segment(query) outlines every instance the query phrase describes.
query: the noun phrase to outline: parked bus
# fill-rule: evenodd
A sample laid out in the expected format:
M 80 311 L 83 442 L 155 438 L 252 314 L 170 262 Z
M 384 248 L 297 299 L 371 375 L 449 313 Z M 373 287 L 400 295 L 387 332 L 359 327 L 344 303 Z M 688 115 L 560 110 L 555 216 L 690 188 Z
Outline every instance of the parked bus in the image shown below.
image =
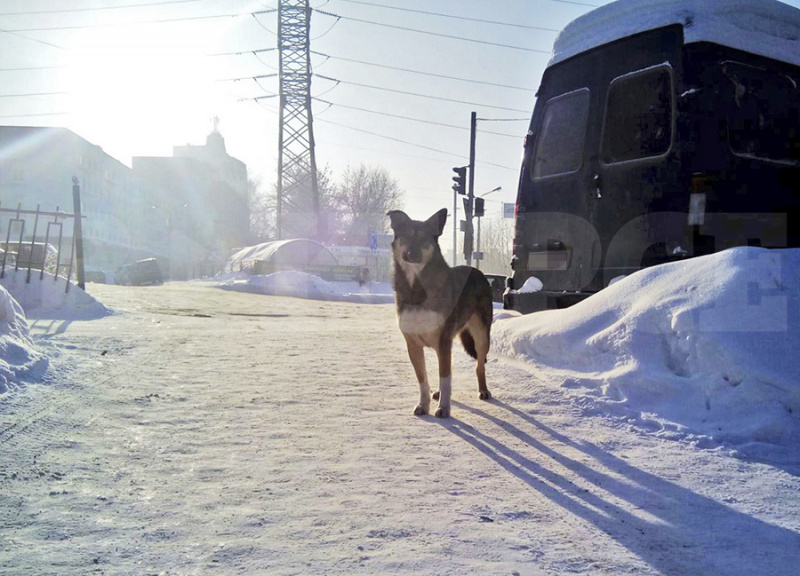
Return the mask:
M 504 301 L 505 307 L 527 312 L 569 306 L 599 291 L 615 279 L 652 265 L 719 251 L 732 246 L 800 247 L 800 10 L 774 0 L 620 0 L 591 11 L 568 25 L 555 41 L 553 56 L 543 75 L 526 140 L 516 203 L 513 273 Z M 519 290 L 532 276 L 539 291 Z

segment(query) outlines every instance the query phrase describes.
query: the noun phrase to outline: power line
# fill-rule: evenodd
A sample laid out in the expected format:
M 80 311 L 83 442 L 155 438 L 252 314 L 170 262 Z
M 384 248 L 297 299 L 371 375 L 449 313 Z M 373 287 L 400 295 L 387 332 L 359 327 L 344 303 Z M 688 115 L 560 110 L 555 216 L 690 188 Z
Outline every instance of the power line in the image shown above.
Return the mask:
M 217 53 L 205 55 L 208 57 L 231 56 L 235 56 L 247 54 L 255 54 L 263 52 L 267 52 L 277 50 L 277 47 L 273 47 L 271 48 L 267 48 L 251 50 L 231 52 Z
M 61 69 L 66 68 L 66 66 L 56 65 L 49 66 L 29 66 L 25 67 L 5 68 L 0 68 L 0 72 L 12 72 L 27 71 L 38 70 L 57 69 Z
M 21 118 L 32 117 L 51 116 L 55 116 L 68 115 L 72 113 L 68 112 L 49 112 L 47 113 L 34 113 L 18 114 L 14 114 L 0 115 L 0 118 Z
M 4 29 L 0 29 L 0 32 L 19 37 L 26 40 L 58 49 L 65 50 L 65 48 L 59 45 L 27 36 L 16 31 Z
M 487 122 L 517 122 L 524 121 L 526 122 L 530 121 L 530 118 L 477 118 L 478 121 Z
M 326 123 L 341 127 L 347 128 L 355 131 L 407 145 L 443 154 L 460 158 L 464 157 L 461 155 L 431 147 L 411 142 L 390 136 L 340 123 L 322 118 L 318 118 L 317 121 Z
M 258 15 L 262 14 L 263 13 L 269 13 L 269 11 L 265 12 L 261 12 L 253 13 L 252 15 L 257 24 L 263 29 L 273 35 L 277 37 L 277 33 L 271 30 L 258 19 Z M 273 10 L 271 11 L 275 11 L 277 10 Z
M 427 72 L 406 68 L 380 64 L 342 57 L 332 56 L 324 53 L 311 50 L 312 54 L 327 58 L 382 68 L 418 74 L 427 76 L 466 82 L 497 87 L 532 92 L 532 88 L 521 87 L 459 77 Z
M 570 0 L 550 0 L 550 1 L 559 3 L 570 4 L 574 5 L 585 6 L 593 8 L 597 8 L 601 6 L 600 5 L 592 4 Z
M 7 29 L 0 30 L 7 33 L 68 30 L 92 29 L 108 27 L 127 26 L 134 26 L 150 24 L 157 24 L 177 22 L 184 22 L 228 18 L 237 18 L 245 16 L 252 16 L 274 12 L 277 10 L 275 9 L 253 12 L 232 14 L 210 15 L 168 18 L 129 22 L 118 22 L 76 25 L 69 25 L 45 27 L 38 27 Z
M 327 35 L 328 33 L 332 31 L 335 26 L 339 23 L 340 19 L 337 18 L 333 23 L 326 31 L 319 35 L 314 38 L 310 38 L 312 42 L 320 39 Z
M 61 95 L 70 93 L 66 91 L 56 91 L 54 92 L 42 92 L 34 93 L 12 94 L 0 94 L 0 98 L 8 98 L 29 97 L 38 96 Z
M 346 128 L 373 136 L 415 147 L 459 158 L 464 158 L 464 154 L 457 154 L 439 149 L 423 145 L 363 129 L 357 128 L 349 125 L 336 122 L 322 118 L 318 118 L 317 121 L 326 123 Z M 486 161 L 478 161 L 479 164 L 491 166 L 504 169 L 516 171 L 518 169 Z
M 240 102 L 252 101 L 256 102 L 260 102 L 261 100 L 275 98 L 280 96 L 277 94 L 271 94 L 269 93 L 264 95 L 252 97 L 240 98 L 237 100 Z
M 346 16 L 342 16 L 331 12 L 324 11 L 317 9 L 313 9 L 314 12 L 331 17 L 362 23 L 370 24 L 389 28 L 419 33 L 434 36 L 453 39 L 475 43 L 500 47 L 524 51 L 550 55 L 550 51 L 529 48 L 506 44 L 480 40 L 473 38 L 466 37 L 433 32 L 407 27 L 389 24 L 363 19 Z
M 354 110 L 382 116 L 430 125 L 437 126 L 467 131 L 470 127 L 428 120 L 380 111 L 363 108 L 355 106 L 332 102 L 318 97 L 314 97 L 315 101 L 326 104 L 331 107 L 336 107 Z M 512 138 L 520 140 L 520 136 L 485 130 L 480 130 L 481 133 Z
M 449 163 L 451 160 L 440 159 L 429 156 L 415 155 L 398 152 L 394 150 L 378 150 L 373 148 L 326 142 L 321 142 L 316 144 L 317 146 L 323 148 L 329 147 L 368 151 L 374 153 L 389 155 L 393 157 L 402 157 L 411 158 L 438 163 Z
M 512 108 L 460 100 L 432 95 L 399 90 L 360 83 L 340 80 L 330 77 L 314 73 L 313 76 L 326 80 L 334 82 L 368 88 L 390 92 L 399 94 L 410 95 L 419 97 L 464 104 L 486 108 L 490 108 L 510 111 L 522 113 L 526 113 L 529 111 Z
M 78 12 L 86 12 L 110 10 L 121 9 L 159 6 L 164 5 L 197 2 L 201 0 L 166 0 L 164 1 L 138 4 L 134 4 L 114 6 L 77 8 L 69 8 L 49 10 L 45 10 L 18 12 L 10 12 L 0 13 L 0 16 L 21 16 Z
M 236 82 L 246 80 L 252 80 L 256 81 L 267 78 L 276 77 L 280 74 L 277 73 L 272 73 L 268 74 L 264 74 L 251 76 L 230 78 L 224 79 L 220 79 L 220 81 L 231 81 Z
M 434 121 L 426 120 L 402 115 L 379 111 L 338 103 L 328 101 L 318 97 L 314 97 L 314 100 L 328 105 L 332 107 L 338 107 L 348 109 L 399 119 L 405 120 L 437 126 L 463 130 L 468 130 L 469 128 L 465 126 L 461 126 Z
M 550 28 L 533 26 L 521 24 L 495 21 L 436 12 L 405 8 L 356 0 L 339 0 L 345 2 L 395 10 L 441 17 L 482 23 L 527 29 L 554 32 L 558 33 L 561 30 Z

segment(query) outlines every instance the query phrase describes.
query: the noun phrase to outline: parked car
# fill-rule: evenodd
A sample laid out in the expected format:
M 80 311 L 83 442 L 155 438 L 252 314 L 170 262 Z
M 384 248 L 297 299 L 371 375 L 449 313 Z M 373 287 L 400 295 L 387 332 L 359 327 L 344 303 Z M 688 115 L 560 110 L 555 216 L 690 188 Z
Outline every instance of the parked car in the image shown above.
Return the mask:
M 506 275 L 492 274 L 484 274 L 488 281 L 492 289 L 492 293 L 493 301 L 498 302 L 503 302 L 503 294 L 506 287 L 508 278 Z
M 58 251 L 52 244 L 40 242 L 30 242 L 24 241 L 21 243 L 11 243 L 7 244 L 7 253 L 3 254 L 0 249 L 0 265 L 5 255 L 5 263 L 6 267 L 15 267 L 19 269 L 24 269 L 43 270 L 50 273 L 55 273 L 55 269 L 58 261 Z M 5 242 L 2 246 L 6 247 Z
M 115 276 L 117 284 L 130 285 L 154 285 L 163 283 L 163 274 L 156 258 L 148 258 L 121 267 L 115 272 Z
M 103 270 L 99 269 L 86 269 L 84 272 L 84 278 L 85 282 L 100 283 L 104 284 L 107 283 L 107 275 Z
M 612 280 L 650 265 L 711 253 L 735 246 L 800 247 L 800 55 L 795 38 L 800 37 L 800 10 L 774 0 L 696 2 L 687 0 L 620 0 L 598 8 L 568 25 L 555 41 L 554 54 L 543 75 L 525 144 L 518 190 L 511 280 L 504 306 L 525 312 L 568 306 L 608 286 Z M 540 292 L 515 292 L 533 275 L 545 286 Z

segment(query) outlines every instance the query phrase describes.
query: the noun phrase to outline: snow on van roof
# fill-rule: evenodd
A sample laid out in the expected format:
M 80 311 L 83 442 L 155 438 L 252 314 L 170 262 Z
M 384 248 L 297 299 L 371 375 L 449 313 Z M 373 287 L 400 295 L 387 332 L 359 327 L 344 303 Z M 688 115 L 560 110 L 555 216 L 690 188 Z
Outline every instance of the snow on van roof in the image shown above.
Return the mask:
M 625 37 L 674 24 L 684 25 L 684 43 L 710 42 L 794 64 L 800 66 L 800 10 L 776 0 L 618 0 L 583 15 L 566 26 L 556 39 L 550 65 L 556 64 L 580 53 Z

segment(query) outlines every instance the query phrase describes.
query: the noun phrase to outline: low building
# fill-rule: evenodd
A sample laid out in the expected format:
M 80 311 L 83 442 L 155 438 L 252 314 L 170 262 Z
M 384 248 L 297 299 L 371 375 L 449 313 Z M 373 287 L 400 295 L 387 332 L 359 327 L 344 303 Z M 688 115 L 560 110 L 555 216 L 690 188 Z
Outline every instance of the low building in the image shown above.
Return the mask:
M 82 211 L 85 216 L 83 227 L 85 261 L 87 268 L 111 270 L 127 262 L 150 256 L 167 257 L 164 244 L 165 230 L 162 222 L 154 216 L 152 206 L 162 195 L 161 191 L 132 172 L 127 166 L 105 153 L 102 149 L 65 128 L 0 126 L 0 208 L 13 209 L 73 212 L 73 176 L 80 182 Z M 66 219 L 63 226 L 64 246 L 70 246 L 72 239 L 72 219 Z M 0 241 L 4 242 L 8 234 L 8 220 L 4 217 L 0 222 Z M 33 230 L 33 222 L 26 221 L 24 234 L 27 239 Z
M 205 146 L 178 146 L 171 157 L 135 157 L 131 169 L 99 148 L 66 128 L 45 127 L 0 126 L 0 208 L 73 212 L 72 178 L 77 177 L 81 187 L 85 268 L 111 272 L 120 266 L 147 257 L 159 257 L 169 278 L 185 278 L 210 271 L 212 262 L 222 264 L 232 248 L 247 245 L 249 238 L 249 215 L 247 203 L 247 174 L 245 165 L 226 153 L 223 139 L 216 130 L 209 136 Z M 72 222 L 68 218 L 63 225 L 64 246 L 71 246 Z M 5 217 L 0 222 L 0 242 L 5 241 L 10 224 Z M 25 236 L 30 235 L 34 225 L 26 221 Z
M 207 138 L 205 145 L 174 146 L 172 157 L 134 157 L 132 161 L 133 171 L 139 176 L 150 181 L 168 193 L 170 201 L 167 215 L 170 233 L 183 253 L 173 255 L 185 263 L 193 262 L 200 256 L 199 251 L 205 250 L 205 257 L 224 260 L 233 250 L 250 244 L 249 221 L 249 211 L 247 197 L 247 172 L 245 164 L 227 154 L 223 138 L 216 129 Z

